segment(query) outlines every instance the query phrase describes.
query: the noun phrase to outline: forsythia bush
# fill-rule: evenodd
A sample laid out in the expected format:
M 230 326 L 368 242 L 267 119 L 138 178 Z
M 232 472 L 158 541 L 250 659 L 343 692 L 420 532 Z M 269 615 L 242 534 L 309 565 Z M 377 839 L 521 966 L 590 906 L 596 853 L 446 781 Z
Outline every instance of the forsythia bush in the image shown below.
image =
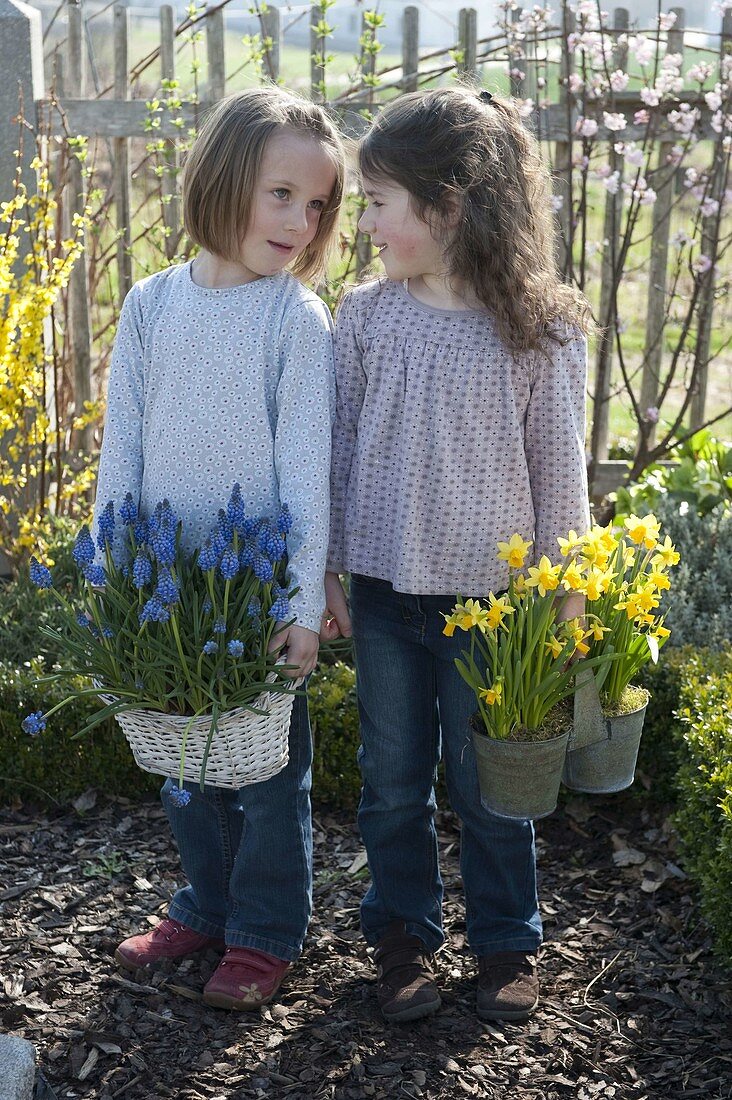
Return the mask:
M 74 216 L 71 237 L 61 240 L 56 235 L 58 212 L 46 166 L 37 158 L 30 167 L 37 172 L 37 192 L 31 196 L 20 179 L 11 200 L 0 204 L 0 433 L 0 535 L 4 552 L 17 565 L 31 547 L 47 548 L 51 480 L 55 480 L 54 503 L 76 499 L 89 488 L 95 472 L 91 466 L 74 475 L 59 456 L 64 448 L 62 410 L 58 408 L 60 391 L 59 362 L 49 330 L 55 325 L 54 308 L 63 289 L 67 286 L 73 266 L 82 253 L 87 217 Z M 50 414 L 55 403 L 56 423 Z

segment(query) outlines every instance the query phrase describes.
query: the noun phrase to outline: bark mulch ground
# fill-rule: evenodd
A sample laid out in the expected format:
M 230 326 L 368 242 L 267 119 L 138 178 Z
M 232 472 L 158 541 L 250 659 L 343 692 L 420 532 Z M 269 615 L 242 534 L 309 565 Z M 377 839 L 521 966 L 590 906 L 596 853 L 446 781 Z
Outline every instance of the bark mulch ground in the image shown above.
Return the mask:
M 316 907 L 306 952 L 276 1004 L 254 1015 L 234 1015 L 202 1006 L 199 991 L 217 962 L 214 956 L 127 977 L 117 972 L 111 956 L 118 940 L 160 917 L 180 872 L 160 806 L 107 801 L 90 794 L 77 802 L 77 809 L 47 816 L 20 811 L 4 814 L 0 823 L 2 1029 L 33 1041 L 47 1086 L 38 1096 L 136 1100 L 243 1100 L 250 1097 L 331 1100 L 474 1097 L 517 1100 L 732 1097 L 732 1039 L 729 1028 L 732 981 L 711 956 L 711 942 L 691 887 L 678 865 L 671 830 L 632 795 L 572 801 L 537 828 L 545 938 L 541 964 L 543 1005 L 527 1024 L 483 1025 L 474 1015 L 474 963 L 467 949 L 457 858 L 458 836 L 452 815 L 438 818 L 445 876 L 447 944 L 437 957 L 445 1005 L 438 1016 L 415 1025 L 386 1028 L 378 1015 L 373 994 L 373 967 L 358 931 L 358 905 L 367 874 L 357 832 L 348 817 L 316 815 Z

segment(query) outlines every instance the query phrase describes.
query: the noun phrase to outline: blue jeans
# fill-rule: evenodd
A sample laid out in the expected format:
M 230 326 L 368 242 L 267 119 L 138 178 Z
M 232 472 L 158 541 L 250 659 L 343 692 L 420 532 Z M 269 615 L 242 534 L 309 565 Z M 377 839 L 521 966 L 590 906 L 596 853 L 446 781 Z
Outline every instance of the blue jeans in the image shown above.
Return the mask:
M 295 695 L 289 737 L 289 762 L 283 770 L 268 780 L 233 790 L 206 785 L 202 794 L 197 782 L 184 784 L 192 796 L 188 806 L 177 808 L 168 796 L 173 780 L 167 779 L 161 794 L 189 884 L 176 892 L 169 907 L 169 916 L 206 935 L 225 939 L 227 945 L 254 948 L 290 962 L 300 955 L 312 908 L 312 835 L 310 805 L 312 749 L 306 696 Z
M 461 821 L 461 870 L 465 893 L 467 933 L 472 951 L 479 956 L 501 951 L 536 951 L 542 937 L 536 886 L 534 833 L 531 821 L 513 822 L 492 814 L 481 806 L 475 759 L 467 721 L 476 708 L 473 694 L 460 676 L 453 661 L 466 646 L 466 634 L 444 637 L 442 612 L 452 611 L 454 597 L 409 595 L 396 592 L 389 582 L 354 575 L 351 579 L 351 604 L 357 663 L 357 686 L 362 743 L 358 753 L 364 786 L 357 819 L 366 848 L 372 881 L 361 908 L 363 934 L 371 945 L 379 941 L 391 919 L 404 920 L 407 932 L 420 937 L 433 952 L 444 942 L 441 913 L 443 892 L 434 822 L 436 769 L 443 751 L 449 800 Z

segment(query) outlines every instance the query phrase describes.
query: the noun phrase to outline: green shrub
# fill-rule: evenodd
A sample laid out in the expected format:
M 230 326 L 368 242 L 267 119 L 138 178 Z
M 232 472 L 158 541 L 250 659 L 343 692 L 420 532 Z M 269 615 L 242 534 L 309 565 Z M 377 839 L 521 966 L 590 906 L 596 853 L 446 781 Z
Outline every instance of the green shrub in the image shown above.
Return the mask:
M 644 724 L 637 766 L 639 772 L 650 781 L 649 795 L 655 801 L 666 803 L 673 802 L 676 797 L 676 774 L 680 765 L 683 736 L 683 729 L 676 715 L 679 708 L 684 667 L 693 651 L 689 649 L 672 649 L 666 646 L 663 650 L 658 664 L 649 663 L 642 670 L 636 681 L 651 693 Z
M 334 808 L 353 810 L 358 802 L 361 781 L 356 756 L 360 738 L 355 686 L 355 670 L 340 660 L 331 665 L 320 668 L 311 678 L 309 690 L 309 704 L 314 743 L 313 788 L 313 801 L 319 804 L 326 804 Z
M 718 654 L 703 653 L 692 656 L 684 669 L 679 714 L 684 727 L 683 744 L 684 758 L 677 777 L 678 805 L 675 820 L 683 845 L 684 864 L 700 887 L 702 909 L 714 930 L 717 949 L 732 964 L 732 726 L 728 715 L 732 696 L 732 647 Z
M 691 512 L 704 515 L 719 507 L 728 508 L 732 506 L 732 443 L 715 439 L 709 430 L 705 429 L 698 432 L 675 449 L 670 455 L 671 465 L 651 464 L 637 481 L 611 495 L 615 502 L 616 516 L 623 518 L 632 513 L 639 515 L 656 512 L 662 500 L 669 500 L 677 506 L 684 503 Z

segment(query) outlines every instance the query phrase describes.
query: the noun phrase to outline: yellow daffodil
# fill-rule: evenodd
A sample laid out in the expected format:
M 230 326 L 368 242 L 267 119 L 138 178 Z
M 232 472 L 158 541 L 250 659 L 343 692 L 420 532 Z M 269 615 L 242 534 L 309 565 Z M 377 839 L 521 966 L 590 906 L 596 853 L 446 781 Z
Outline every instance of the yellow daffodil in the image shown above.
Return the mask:
M 670 629 L 666 628 L 660 624 L 650 633 L 659 640 L 665 640 L 671 633 Z
M 659 600 L 655 593 L 651 585 L 645 585 L 637 591 L 637 600 L 639 605 L 643 611 L 648 612 L 659 605 Z
M 663 544 L 659 544 L 654 555 L 651 560 L 651 565 L 655 568 L 669 568 L 675 566 L 680 561 L 680 555 L 675 549 L 668 535 L 667 534 Z
M 588 600 L 595 601 L 599 599 L 607 591 L 613 575 L 596 568 L 591 568 L 587 574 L 585 579 L 584 592 Z
M 561 625 L 566 631 L 569 639 L 573 640 L 575 644 L 575 652 L 579 652 L 583 656 L 589 652 L 589 647 L 584 640 L 590 636 L 591 631 L 585 630 L 579 618 L 569 620 L 565 620 Z
M 616 549 L 618 543 L 618 539 L 613 531 L 612 525 L 610 524 L 604 527 L 596 524 L 591 531 L 591 537 L 594 542 L 601 546 L 609 555 Z
M 527 554 L 533 543 L 523 540 L 519 534 L 513 534 L 508 542 L 500 542 L 497 544 L 498 550 L 498 559 L 506 561 L 511 569 L 522 568 Z
M 554 658 L 558 659 L 562 654 L 564 647 L 560 641 L 556 636 L 551 636 L 545 643 L 546 648 L 550 650 Z
M 557 539 L 561 554 L 565 557 L 572 553 L 578 546 L 581 546 L 584 540 L 584 536 L 578 536 L 574 530 L 570 530 L 567 539 L 559 537 Z
M 533 566 L 529 567 L 529 576 L 526 581 L 526 584 L 531 587 L 537 587 L 539 593 L 542 597 L 546 596 L 547 592 L 555 590 L 558 586 L 559 581 L 558 578 L 561 566 L 552 566 L 547 556 L 543 555 L 540 560 L 538 567 Z
M 590 633 L 594 641 L 601 642 L 605 633 L 610 632 L 610 627 L 604 626 L 600 622 L 596 622 L 591 625 Z
M 584 584 L 584 577 L 579 565 L 576 560 L 572 560 L 568 565 L 562 578 L 562 584 L 566 591 L 576 591 L 581 590 Z
M 625 570 L 631 569 L 635 563 L 636 557 L 636 551 L 634 547 L 626 544 L 623 550 L 623 565 Z
M 632 542 L 638 545 L 643 545 L 646 549 L 651 550 L 657 545 L 660 532 L 660 524 L 653 515 L 649 514 L 643 518 L 632 515 L 626 518 L 624 526 Z
M 493 629 L 502 624 L 504 616 L 513 614 L 515 610 L 510 604 L 504 596 L 498 599 L 491 592 L 488 597 L 490 606 L 487 612 L 487 617 L 486 621 L 488 626 Z
M 500 679 L 495 681 L 490 688 L 483 688 L 479 690 L 478 694 L 481 699 L 489 705 L 500 705 L 502 696 L 503 684 Z
M 669 589 L 671 583 L 666 573 L 654 568 L 648 573 L 647 582 L 648 585 L 661 591 Z
M 459 624 L 457 620 L 457 616 L 454 614 L 448 615 L 441 613 L 445 619 L 446 623 L 443 629 L 443 636 L 452 637 L 456 628 Z
M 609 562 L 610 554 L 601 541 L 593 540 L 589 535 L 583 546 L 580 561 L 581 567 L 587 568 L 593 565 L 600 569 L 604 569 Z
M 527 590 L 526 578 L 524 574 L 517 574 L 513 579 L 513 589 L 515 594 L 519 596 L 523 596 Z

